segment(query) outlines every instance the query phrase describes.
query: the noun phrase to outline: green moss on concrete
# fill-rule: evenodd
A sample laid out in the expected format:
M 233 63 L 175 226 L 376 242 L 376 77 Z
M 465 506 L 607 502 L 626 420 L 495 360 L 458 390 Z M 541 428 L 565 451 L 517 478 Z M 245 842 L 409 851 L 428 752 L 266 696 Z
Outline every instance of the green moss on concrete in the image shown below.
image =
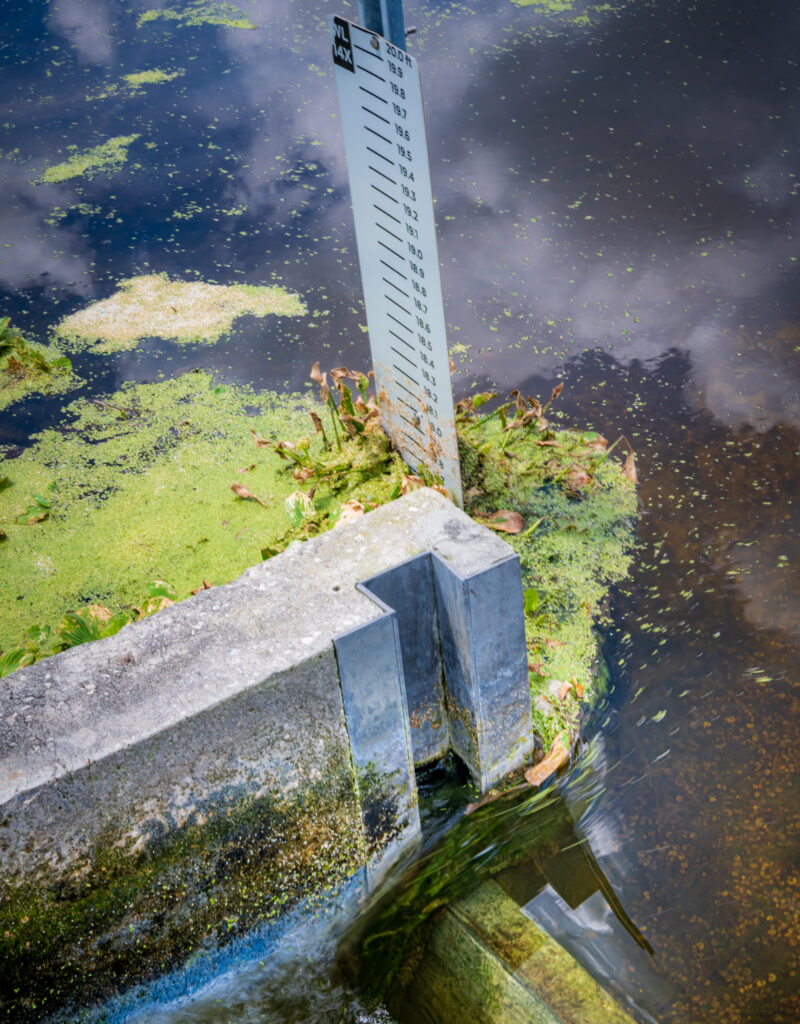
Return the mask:
M 120 170 L 128 159 L 128 147 L 139 138 L 139 133 L 130 135 L 114 137 L 101 144 L 80 153 L 75 145 L 66 148 L 73 151 L 72 155 L 64 161 L 47 167 L 34 184 L 56 184 L 78 177 L 92 178 L 99 173 L 110 175 Z
M 237 29 L 253 30 L 257 27 L 240 9 L 231 4 L 223 2 L 208 2 L 208 0 L 196 0 L 196 2 L 185 4 L 181 10 L 173 8 L 152 9 L 144 12 L 139 16 L 137 23 L 140 27 L 148 23 L 161 20 L 174 22 L 183 26 L 213 25 Z
M 75 1003 L 83 1007 L 105 1000 L 135 983 L 155 977 L 207 948 L 221 945 L 261 924 L 268 924 L 302 900 L 323 901 L 364 863 L 351 775 L 343 774 L 335 757 L 320 783 L 305 786 L 302 796 L 293 800 L 264 797 L 219 802 L 215 810 L 173 831 L 154 830 L 152 839 L 134 853 L 119 846 L 115 835 L 94 845 L 79 864 L 57 878 L 19 884 L 6 877 L 0 890 L 0 1002 L 4 1018 L 23 1024 L 40 1020 L 47 1010 Z
M 229 333 L 235 320 L 247 314 L 259 317 L 306 315 L 307 309 L 298 296 L 279 286 L 215 285 L 202 282 L 172 281 L 166 274 L 150 274 L 123 280 L 114 294 L 64 318 L 56 325 L 55 334 L 76 349 L 88 347 L 102 353 L 131 349 L 147 337 L 158 337 L 182 343 L 198 342 L 213 343 Z

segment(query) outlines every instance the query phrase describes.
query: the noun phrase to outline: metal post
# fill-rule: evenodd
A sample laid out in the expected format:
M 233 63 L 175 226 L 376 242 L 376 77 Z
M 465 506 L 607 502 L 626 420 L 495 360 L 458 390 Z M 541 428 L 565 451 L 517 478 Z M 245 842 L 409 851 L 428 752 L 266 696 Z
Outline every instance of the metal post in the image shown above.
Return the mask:
M 406 50 L 406 38 L 402 0 L 358 0 L 359 20 L 364 27 L 384 37 L 398 47 Z

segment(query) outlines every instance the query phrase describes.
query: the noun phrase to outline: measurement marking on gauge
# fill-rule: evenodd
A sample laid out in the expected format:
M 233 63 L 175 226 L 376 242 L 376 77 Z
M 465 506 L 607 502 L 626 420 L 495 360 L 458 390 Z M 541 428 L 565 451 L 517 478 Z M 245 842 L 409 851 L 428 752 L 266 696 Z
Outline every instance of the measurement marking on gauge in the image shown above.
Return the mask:
M 373 92 L 360 84 L 359 89 L 364 92 L 371 96 L 375 99 L 384 104 L 388 105 L 389 101 L 385 98 Z
M 373 171 L 377 174 L 391 183 L 391 184 L 395 185 L 398 183 L 387 175 L 371 165 L 369 165 L 369 169 Z
M 405 359 L 416 369 L 418 368 L 418 364 L 411 359 L 411 358 L 398 350 L 393 346 L 391 346 L 391 350 L 396 353 L 400 357 Z
M 388 285 L 396 290 L 406 298 L 410 298 L 410 295 L 402 289 L 397 285 L 385 277 L 382 277 L 382 281 Z
M 367 107 L 362 105 L 361 109 L 377 118 L 386 124 L 391 124 L 390 120 L 386 118 L 374 111 Z
M 361 46 L 357 44 L 354 44 L 355 49 L 365 53 L 368 55 L 377 59 L 383 64 L 383 57 L 372 49 L 368 49 Z
M 419 386 L 419 381 L 415 380 L 406 370 L 399 366 L 393 363 L 393 368 L 399 372 L 403 373 L 411 382 L 417 386 Z
M 386 267 L 391 270 L 399 276 L 404 280 L 408 280 L 407 276 L 397 269 L 398 268 L 393 267 L 384 260 L 380 258 L 380 263 Z
M 357 71 L 361 71 L 380 81 L 385 83 L 386 79 L 364 67 L 359 65 L 355 65 Z
M 384 293 L 384 298 L 386 299 L 398 308 L 408 316 L 412 316 L 412 312 L 394 299 L 394 298 Z
M 395 166 L 394 161 L 384 155 L 373 148 L 367 145 L 366 149 L 373 154 L 383 160 L 390 164 L 391 166 Z
M 399 224 L 402 224 L 401 220 L 382 208 L 377 205 L 378 204 L 373 204 L 373 207 L 385 216 L 389 218 Z
M 405 257 L 396 252 L 378 238 L 378 244 L 391 253 L 399 259 L 405 262 Z
M 405 330 L 412 334 L 414 333 L 413 330 L 403 323 L 390 313 L 387 313 L 387 316 L 395 322 L 401 327 Z
M 378 228 L 382 230 L 388 234 L 393 238 L 402 243 L 403 239 L 392 231 L 377 221 L 375 223 Z
M 390 195 L 373 183 L 370 183 L 370 187 L 397 205 L 399 205 L 399 200 L 395 198 Z
M 411 348 L 413 351 L 416 347 L 406 340 L 399 336 L 396 332 L 389 328 L 387 332 L 397 339 L 397 340 Z
M 391 146 L 392 141 L 381 134 L 377 131 L 365 125 L 361 126 L 367 131 L 379 138 L 386 143 Z

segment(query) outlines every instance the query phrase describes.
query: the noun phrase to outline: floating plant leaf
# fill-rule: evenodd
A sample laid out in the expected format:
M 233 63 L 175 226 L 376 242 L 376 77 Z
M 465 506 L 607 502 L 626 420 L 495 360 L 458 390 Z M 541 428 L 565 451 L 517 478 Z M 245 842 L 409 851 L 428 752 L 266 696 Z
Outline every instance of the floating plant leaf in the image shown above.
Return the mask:
M 496 531 L 512 534 L 516 534 L 521 532 L 524 526 L 524 522 L 520 513 L 513 510 L 498 510 L 487 519 L 481 520 L 485 525 Z
M 150 598 L 157 597 L 165 597 L 173 601 L 177 599 L 177 594 L 174 587 L 164 580 L 158 579 L 149 584 L 146 590 L 146 597 Z
M 26 648 L 13 648 L 1 654 L 0 655 L 0 677 L 6 676 L 20 668 L 32 664 L 35 660 L 35 654 L 30 650 Z
M 310 497 L 306 494 L 300 491 L 294 491 L 285 500 L 286 513 L 293 527 L 298 527 L 306 519 L 310 518 L 314 515 L 315 511 L 313 503 Z
M 530 615 L 538 608 L 539 602 L 539 595 L 535 588 L 530 587 L 523 592 L 524 602 L 524 613 L 526 616 Z

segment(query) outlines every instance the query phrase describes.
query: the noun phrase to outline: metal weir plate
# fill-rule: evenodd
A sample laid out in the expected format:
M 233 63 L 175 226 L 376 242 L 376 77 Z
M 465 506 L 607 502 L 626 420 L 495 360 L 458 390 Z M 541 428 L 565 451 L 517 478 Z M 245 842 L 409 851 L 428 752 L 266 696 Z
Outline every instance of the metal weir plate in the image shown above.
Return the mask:
M 411 56 L 382 37 L 340 17 L 331 18 L 332 44 L 366 312 L 382 423 L 408 463 L 416 469 L 423 465 L 440 476 L 456 502 L 462 502 L 460 473 L 420 79 L 417 64 Z

